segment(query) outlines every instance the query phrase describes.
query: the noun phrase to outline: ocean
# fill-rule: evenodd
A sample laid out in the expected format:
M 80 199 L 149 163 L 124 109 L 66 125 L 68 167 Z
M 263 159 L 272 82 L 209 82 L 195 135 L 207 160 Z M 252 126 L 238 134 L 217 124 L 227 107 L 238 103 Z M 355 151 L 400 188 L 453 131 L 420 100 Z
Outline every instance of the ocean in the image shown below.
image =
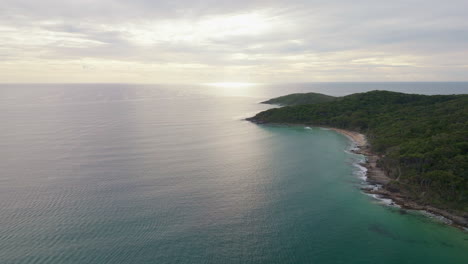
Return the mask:
M 297 84 L 218 87 L 202 85 L 65 84 L 4 84 L 0 85 L 0 211 L 0 263 L 257 263 L 438 263 L 468 263 L 468 233 L 445 224 L 435 216 L 429 217 L 419 212 L 403 212 L 361 192 L 363 171 L 355 164 L 363 158 L 348 151 L 352 146 L 347 138 L 335 132 L 319 128 L 261 126 L 242 120 L 272 106 L 258 104 L 262 100 L 295 92 L 320 92 L 336 96 L 379 89 L 424 94 L 445 94 L 468 93 L 468 83 L 310 83 Z

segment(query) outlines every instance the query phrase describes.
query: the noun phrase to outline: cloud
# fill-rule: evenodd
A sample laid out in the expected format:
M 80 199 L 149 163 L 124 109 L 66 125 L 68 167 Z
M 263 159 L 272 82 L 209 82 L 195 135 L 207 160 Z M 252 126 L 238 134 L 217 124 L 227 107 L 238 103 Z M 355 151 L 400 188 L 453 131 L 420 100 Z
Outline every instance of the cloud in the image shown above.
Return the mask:
M 403 81 L 466 80 L 466 63 L 468 56 L 468 18 L 464 12 L 468 7 L 467 1 L 404 0 L 386 1 L 364 0 L 349 1 L 339 0 L 322 1 L 306 0 L 277 1 L 272 0 L 206 1 L 181 0 L 165 1 L 135 0 L 66 1 L 50 0 L 37 1 L 17 0 L 3 0 L 0 4 L 0 82 L 20 82 L 24 80 L 54 82 L 69 81 L 72 74 L 79 81 L 112 82 L 125 75 L 125 82 L 181 82 L 253 81 L 266 82 L 312 81 Z M 17 71 L 21 71 L 23 77 L 18 77 Z

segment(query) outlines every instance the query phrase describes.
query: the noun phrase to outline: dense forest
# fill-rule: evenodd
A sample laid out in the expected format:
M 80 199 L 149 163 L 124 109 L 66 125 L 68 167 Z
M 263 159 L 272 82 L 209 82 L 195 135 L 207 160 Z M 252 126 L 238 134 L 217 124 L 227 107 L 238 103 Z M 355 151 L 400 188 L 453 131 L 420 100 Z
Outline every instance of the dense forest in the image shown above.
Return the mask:
M 290 96 L 286 102 L 280 98 L 269 101 L 284 105 L 289 104 L 293 105 L 264 111 L 249 119 L 257 123 L 276 123 L 299 124 L 336 127 L 361 132 L 367 136 L 373 152 L 380 155 L 379 166 L 394 180 L 389 184 L 411 194 L 413 198 L 421 202 L 445 208 L 468 211 L 468 95 L 437 95 L 431 96 L 381 91 L 371 91 L 323 101 L 313 99 L 308 102 L 295 95 L 293 101 Z M 312 97 L 317 98 L 316 93 Z
M 275 98 L 262 102 L 262 103 L 266 104 L 289 105 L 312 104 L 326 102 L 334 101 L 339 99 L 342 97 L 335 97 L 327 95 L 316 93 L 295 93 L 297 94 L 292 94 Z

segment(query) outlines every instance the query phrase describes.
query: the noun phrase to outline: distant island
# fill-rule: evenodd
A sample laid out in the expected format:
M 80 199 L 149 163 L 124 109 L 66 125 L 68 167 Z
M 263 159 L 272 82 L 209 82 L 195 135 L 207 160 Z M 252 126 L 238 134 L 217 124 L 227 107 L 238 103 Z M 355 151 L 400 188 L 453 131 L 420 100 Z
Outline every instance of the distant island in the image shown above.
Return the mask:
M 247 119 L 258 124 L 296 124 L 334 128 L 350 137 L 355 132 L 364 134 L 367 140 L 365 144 L 361 142 L 358 152 L 368 157 L 369 180 L 383 185 L 381 189 L 367 191 L 391 198 L 404 208 L 421 209 L 442 215 L 450 219 L 457 225 L 467 227 L 468 223 L 468 95 L 429 95 L 408 94 L 386 91 L 371 91 L 340 97 L 336 97 L 315 93 L 293 94 L 272 99 L 262 103 L 282 105 L 283 107 L 267 110 Z

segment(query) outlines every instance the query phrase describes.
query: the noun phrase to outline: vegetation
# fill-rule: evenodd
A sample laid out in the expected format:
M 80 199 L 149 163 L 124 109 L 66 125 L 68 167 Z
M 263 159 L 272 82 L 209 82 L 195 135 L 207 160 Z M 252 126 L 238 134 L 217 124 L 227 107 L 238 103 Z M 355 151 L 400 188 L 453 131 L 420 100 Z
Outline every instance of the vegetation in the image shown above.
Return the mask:
M 365 93 L 355 94 L 343 97 L 339 100 L 314 104 L 290 106 L 268 110 L 258 114 L 249 120 L 259 123 L 292 123 L 311 125 L 335 127 L 357 131 L 366 134 L 371 145 L 372 151 L 380 155 L 379 165 L 393 180 L 390 184 L 406 191 L 421 202 L 441 207 L 461 210 L 466 212 L 468 208 L 468 95 L 438 95 L 430 96 L 381 91 L 372 91 Z M 290 102 L 279 98 L 271 101 L 284 104 Z
M 271 99 L 261 103 L 267 104 L 290 105 L 315 104 L 318 103 L 329 102 L 334 101 L 339 99 L 339 97 L 335 97 L 327 95 L 316 93 L 295 93 L 297 94 L 292 94 Z

